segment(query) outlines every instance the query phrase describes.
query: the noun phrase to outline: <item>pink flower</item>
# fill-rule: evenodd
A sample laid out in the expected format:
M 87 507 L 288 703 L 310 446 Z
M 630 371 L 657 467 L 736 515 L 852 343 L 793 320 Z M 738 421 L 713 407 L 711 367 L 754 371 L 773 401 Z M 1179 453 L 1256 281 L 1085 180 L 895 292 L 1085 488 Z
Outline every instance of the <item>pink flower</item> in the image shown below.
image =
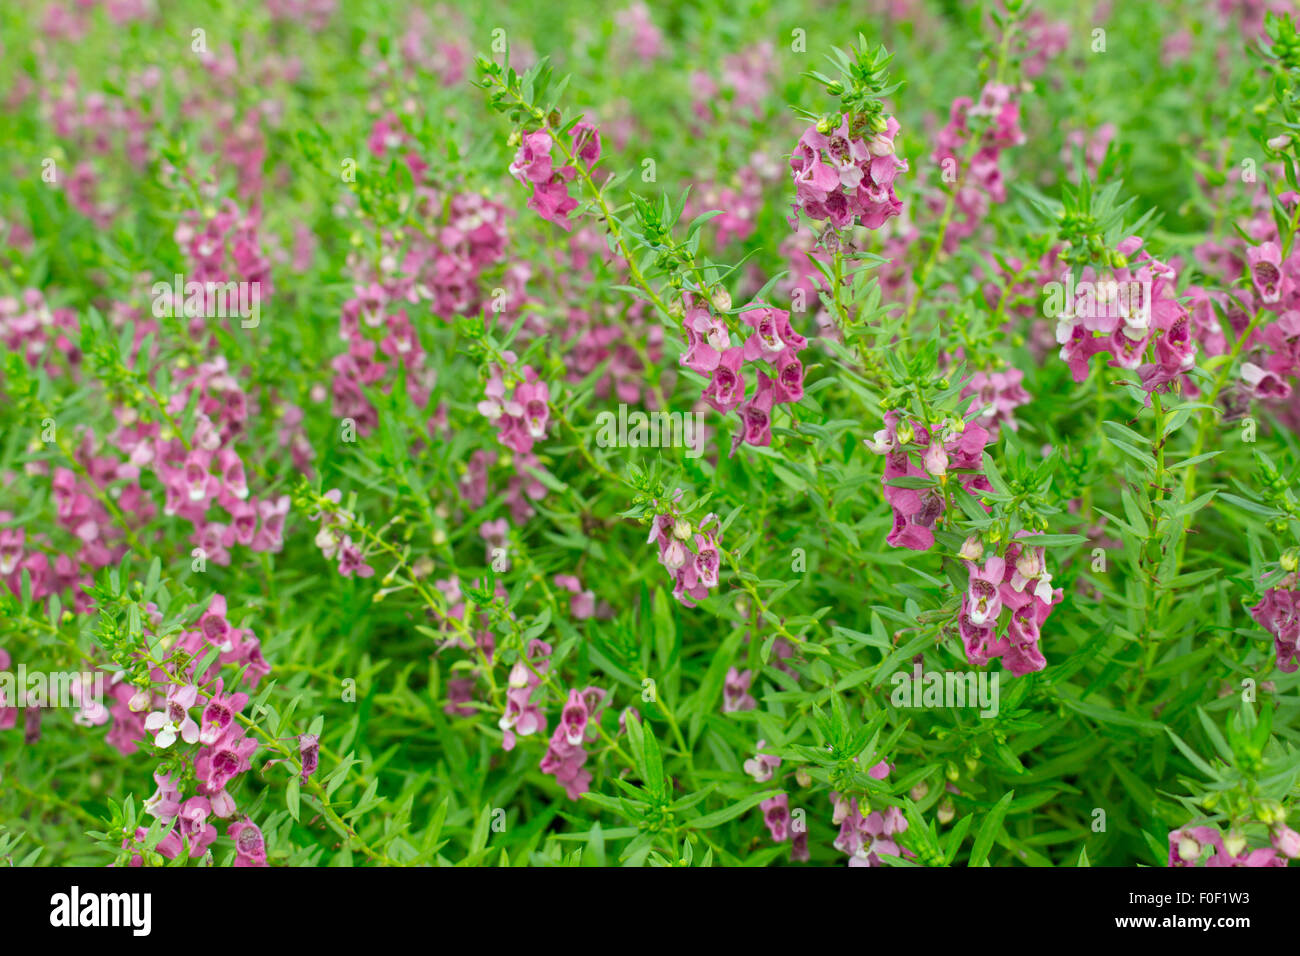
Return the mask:
M 199 738 L 199 727 L 188 713 L 188 709 L 194 705 L 197 697 L 197 688 L 192 685 L 174 686 L 167 695 L 163 710 L 149 714 L 144 723 L 145 729 L 155 734 L 155 745 L 161 748 L 167 748 L 180 736 L 186 743 L 195 744 Z
M 772 380 L 760 370 L 758 374 L 758 386 L 754 394 L 739 406 L 738 410 L 741 421 L 741 430 L 733 437 L 732 452 L 742 443 L 763 447 L 771 445 L 771 411 L 775 398 Z
M 697 307 L 689 310 L 684 317 L 683 326 L 687 339 L 687 348 L 683 353 L 679 361 L 682 366 L 702 374 L 710 373 L 718 366 L 721 356 L 721 350 L 715 346 L 715 342 L 726 349 L 729 336 L 725 342 L 716 332 L 714 319 L 706 308 Z M 733 366 L 733 371 L 739 367 L 738 359 Z
M 180 834 L 174 830 L 156 844 L 156 852 L 165 859 L 174 859 L 179 856 L 182 849 L 182 842 Z M 124 838 L 121 845 L 124 849 L 131 847 L 133 843 L 143 848 L 149 832 L 143 827 L 138 827 L 131 838 Z M 141 867 L 144 863 L 142 854 L 133 854 L 129 866 L 134 867 Z
M 581 121 L 574 125 L 570 132 L 573 142 L 573 151 L 575 156 L 590 165 L 594 164 L 600 157 L 601 151 L 601 142 L 598 130 L 591 122 Z
M 499 722 L 499 726 L 503 733 L 503 749 L 508 751 L 513 749 L 519 736 L 528 736 L 546 730 L 546 718 L 532 698 L 534 692 L 541 684 L 541 675 L 549 666 L 548 658 L 552 649 L 547 643 L 535 639 L 530 643 L 527 653 L 528 661 L 536 660 L 531 667 L 522 659 L 516 662 L 510 673 L 506 693 L 506 709 Z
M 258 746 L 255 740 L 246 737 L 242 728 L 234 725 L 212 745 L 203 747 L 195 759 L 195 775 L 208 793 L 216 793 L 224 790 L 229 782 L 251 767 L 250 758 Z
M 515 157 L 509 168 L 510 173 L 523 184 L 545 183 L 551 179 L 553 169 L 550 154 L 552 146 L 552 138 L 549 130 L 542 129 L 523 135 Z
M 772 840 L 777 843 L 785 842 L 790 836 L 790 817 L 787 794 L 781 793 L 758 804 L 763 813 L 764 821 L 769 830 Z
M 567 702 L 562 712 L 561 720 L 550 740 L 547 751 L 540 764 L 541 772 L 553 775 L 564 788 L 569 798 L 576 800 L 590 788 L 591 774 L 584 767 L 587 754 L 583 746 L 585 742 L 596 739 L 598 715 L 607 697 L 605 690 L 595 687 L 588 687 L 580 692 L 575 689 L 570 690 Z
M 744 771 L 760 783 L 768 781 L 772 779 L 774 771 L 779 768 L 782 762 L 781 758 L 773 755 L 763 754 L 762 750 L 766 744 L 766 740 L 759 740 L 757 744 L 757 752 L 755 757 L 746 760 L 743 764 Z
M 178 814 L 180 834 L 188 844 L 191 858 L 201 857 L 217 837 L 216 828 L 208 823 L 208 818 L 211 813 L 211 805 L 209 800 L 202 796 L 194 796 L 187 800 L 180 806 Z
M 963 389 L 962 397 L 972 396 L 971 410 L 979 412 L 979 421 L 992 432 L 996 432 L 998 426 L 1004 423 L 1014 430 L 1019 429 L 1013 413 L 1015 409 L 1029 402 L 1031 398 L 1021 385 L 1024 375 L 1020 369 L 1011 368 L 1004 371 L 989 372 L 981 371 L 974 374 Z
M 298 738 L 300 753 L 301 775 L 301 782 L 304 786 L 307 781 L 316 770 L 319 762 L 319 736 L 312 734 L 301 734 Z
M 1267 304 L 1277 303 L 1283 297 L 1284 281 L 1281 269 L 1281 251 L 1275 242 L 1270 241 L 1248 249 L 1247 256 L 1251 278 L 1257 293 L 1262 301 Z
M 1277 667 L 1285 673 L 1294 673 L 1300 666 L 1297 657 L 1297 644 L 1300 640 L 1300 592 L 1281 588 L 1269 588 L 1261 601 L 1249 609 L 1252 618 L 1274 637 Z
M 176 817 L 180 810 L 181 804 L 181 796 L 172 776 L 155 772 L 154 777 L 157 787 L 156 792 L 144 802 L 144 809 L 149 815 L 165 822 L 170 821 Z
M 259 828 L 249 820 L 243 820 L 230 825 L 227 830 L 227 836 L 234 841 L 236 849 L 235 867 L 267 867 L 267 863 L 264 838 Z
M 223 678 L 218 678 L 213 694 L 202 710 L 200 731 L 198 737 L 200 743 L 210 746 L 216 743 L 228 730 L 237 714 L 244 708 L 249 698 L 247 694 L 242 692 L 228 695 L 223 693 Z
M 570 613 L 577 619 L 582 620 L 592 618 L 595 614 L 595 593 L 589 589 L 584 590 L 578 578 L 572 575 L 556 575 L 554 581 L 557 586 L 571 592 L 572 596 L 570 600 Z
M 374 570 L 366 563 L 364 555 L 360 548 L 355 545 L 350 537 L 344 536 L 339 545 L 338 555 L 339 559 L 338 568 L 340 574 L 345 577 L 350 577 L 354 575 L 361 578 L 368 578 L 374 575 Z
M 996 556 L 987 559 L 982 568 L 973 562 L 968 562 L 969 575 L 968 590 L 963 602 L 963 608 L 972 623 L 978 627 L 982 627 L 998 618 L 1002 607 L 999 589 L 1002 583 L 1006 561 Z
M 723 687 L 723 700 L 722 709 L 723 713 L 751 710 L 757 708 L 757 702 L 750 692 L 750 688 L 753 674 L 750 670 L 739 671 L 734 665 L 728 671 L 725 677 Z

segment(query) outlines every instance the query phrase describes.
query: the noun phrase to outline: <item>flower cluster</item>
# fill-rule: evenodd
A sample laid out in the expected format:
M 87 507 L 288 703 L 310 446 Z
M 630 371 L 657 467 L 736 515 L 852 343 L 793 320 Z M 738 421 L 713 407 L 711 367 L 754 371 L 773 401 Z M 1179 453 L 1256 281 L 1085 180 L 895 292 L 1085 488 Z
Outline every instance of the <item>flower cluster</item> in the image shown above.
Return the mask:
M 760 304 L 751 304 L 736 314 L 749 331 L 741 345 L 732 345 L 732 333 L 725 318 L 693 299 L 688 302 L 683 319 L 687 348 L 679 359 L 682 366 L 711 377 L 702 395 L 704 403 L 724 414 L 736 411 L 740 419 L 740 428 L 733 437 L 731 450 L 733 454 L 741 444 L 768 446 L 771 442 L 772 410 L 776 405 L 800 402 L 804 393 L 804 370 L 798 354 L 807 346 L 806 338 L 794 331 L 787 311 Z M 744 367 L 746 362 L 756 364 L 757 385 L 748 395 Z
M 1168 867 L 1185 867 L 1201 865 L 1208 867 L 1285 867 L 1289 859 L 1300 857 L 1300 836 L 1284 825 L 1273 832 L 1274 846 L 1250 849 L 1244 836 L 1234 830 L 1225 837 L 1217 828 L 1209 826 L 1187 827 L 1171 831 L 1168 836 Z
M 654 407 L 656 399 L 652 386 L 647 384 L 646 362 L 655 363 L 661 360 L 664 331 L 662 326 L 648 323 L 642 303 L 635 303 L 623 316 L 587 317 L 575 311 L 562 337 L 572 340 L 567 381 L 578 383 L 595 371 L 600 373 L 594 384 L 594 394 L 602 399 L 614 394 L 620 401 Z M 633 335 L 644 341 L 644 361 L 633 344 Z
M 443 223 L 433 235 L 385 234 L 377 262 L 357 256 L 351 260 L 355 294 L 342 305 L 338 334 L 349 346 L 330 363 L 335 374 L 331 384 L 334 415 L 353 422 L 359 435 L 369 435 L 377 425 L 377 412 L 364 389 L 378 384 L 386 391 L 391 389 L 395 370 L 401 368 L 410 400 L 418 409 L 427 407 L 436 381 L 417 330 L 425 307 L 445 318 L 474 315 L 485 309 L 483 275 L 504 259 L 506 212 L 503 206 L 472 192 L 444 197 L 428 186 L 417 189 L 419 208 L 436 212 Z
M 232 819 L 236 813 L 235 784 L 252 766 L 252 758 L 259 745 L 243 726 L 252 722 L 243 714 L 251 700 L 245 691 L 227 691 L 223 668 L 236 668 L 251 689 L 272 670 L 261 654 L 259 641 L 250 630 L 230 624 L 225 597 L 216 594 L 194 625 L 162 640 L 173 663 L 153 662 L 144 670 L 149 683 L 139 686 L 114 676 L 109 710 L 90 715 L 92 725 L 114 721 L 106 739 L 124 754 L 135 753 L 146 740 L 167 759 L 154 775 L 157 790 L 143 803 L 146 814 L 173 827 L 156 848 L 161 857 L 172 860 L 186 851 L 192 859 L 204 856 L 218 836 L 217 821 Z M 237 865 L 266 866 L 265 853 L 241 846 L 240 831 L 253 823 L 231 823 L 226 832 L 237 844 Z M 163 616 L 150 604 L 145 610 L 147 632 L 158 628 Z M 314 754 L 303 758 L 304 780 L 315 767 Z M 131 865 L 142 865 L 142 856 L 133 853 Z M 139 844 L 144 834 L 142 829 L 133 838 Z M 200 661 L 211 661 L 200 673 Z
M 554 577 L 555 585 L 571 593 L 570 604 L 570 612 L 575 619 L 584 620 L 593 617 L 596 613 L 596 601 L 594 592 L 590 588 L 584 589 L 580 580 L 576 575 L 568 574 L 561 574 Z
M 692 77 L 692 111 L 701 124 L 700 131 L 723 119 L 744 121 L 757 118 L 761 115 L 763 103 L 771 87 L 775 51 L 771 42 L 766 40 L 724 58 L 718 79 L 705 70 L 696 71 Z
M 198 785 L 199 793 L 186 799 L 181 792 L 177 775 L 155 772 L 154 779 L 158 789 L 144 802 L 144 809 L 147 814 L 165 824 L 174 824 L 172 829 L 157 845 L 156 851 L 166 859 L 176 859 L 187 846 L 190 858 L 202 858 L 218 835 L 216 820 L 232 817 L 235 811 L 235 804 L 224 791 L 212 798 L 202 795 L 206 785 L 200 781 Z M 246 819 L 230 823 L 225 834 L 236 843 L 236 867 L 267 867 L 265 848 L 260 829 L 250 821 Z M 142 866 L 142 857 L 134 854 L 131 866 Z M 135 836 L 136 843 L 142 842 L 146 831 L 139 829 Z M 130 846 L 129 841 L 123 841 L 123 848 Z
M 63 355 L 75 364 L 81 360 L 76 343 L 79 327 L 75 310 L 68 308 L 50 308 L 43 293 L 39 289 L 29 288 L 24 290 L 20 298 L 12 296 L 0 296 L 0 340 L 9 352 L 23 355 L 30 367 L 45 367 L 51 376 L 58 377 L 63 371 L 54 361 L 56 356 Z
M 901 214 L 904 205 L 893 190 L 897 174 L 909 170 L 906 160 L 896 155 L 894 141 L 900 126 L 893 117 L 866 117 L 842 115 L 838 124 L 824 120 L 807 129 L 800 138 L 790 160 L 796 192 L 795 212 L 802 210 L 813 221 L 827 221 L 836 229 L 843 229 L 856 222 L 869 229 L 878 229 L 890 218 Z
M 637 0 L 616 15 L 616 21 L 619 31 L 619 39 L 642 61 L 648 63 L 662 56 L 664 52 L 663 34 L 651 19 L 648 5 L 641 0 Z
M 947 125 L 940 131 L 932 159 L 942 172 L 944 182 L 955 184 L 954 207 L 956 212 L 945 236 L 945 245 L 950 250 L 972 234 L 987 217 L 991 203 L 1006 202 L 1006 187 L 1001 168 L 1001 156 L 1006 149 L 1023 144 L 1026 140 L 1019 121 L 1019 104 L 1011 87 L 1000 83 L 989 83 L 981 92 L 978 102 L 974 103 L 967 96 L 953 100 Z M 967 169 L 961 168 L 966 152 L 973 150 Z M 933 202 L 941 206 L 944 201 L 936 198 Z
M 1021 531 L 1002 556 L 990 555 L 980 564 L 982 548 L 977 538 L 970 539 L 963 549 L 969 576 L 958 618 L 958 632 L 970 665 L 982 666 L 999 657 L 1008 671 L 1017 676 L 1044 669 L 1046 661 L 1039 647 L 1041 629 L 1053 607 L 1063 599 L 1063 590 L 1051 588 L 1051 575 L 1046 568 L 1044 547 L 1032 545 L 1033 535 Z M 1000 633 L 1003 609 L 1007 611 L 1005 629 Z
M 513 519 L 520 524 L 536 513 L 529 502 L 542 500 L 546 494 L 545 486 L 528 469 L 543 471 L 542 465 L 534 451 L 536 441 L 545 438 L 550 414 L 549 387 L 530 366 L 508 371 L 493 366 L 485 386 L 485 398 L 477 404 L 478 411 L 497 427 L 499 441 L 513 452 L 510 461 L 515 471 L 508 484 L 507 497 Z M 516 356 L 506 351 L 503 358 L 513 365 Z M 514 381 L 512 386 L 507 384 L 507 374 Z
M 908 829 L 908 822 L 898 807 L 890 806 L 883 812 L 872 810 L 866 813 L 856 797 L 846 799 L 840 793 L 832 792 L 830 796 L 834 808 L 832 822 L 841 828 L 834 844 L 835 848 L 848 855 L 850 867 L 884 866 L 881 855 L 901 857 L 911 854 L 899 846 L 894 837 Z M 888 761 L 881 761 L 868 770 L 868 775 L 877 780 L 884 780 L 892 770 Z
M 271 262 L 262 250 L 261 213 L 255 208 L 245 212 L 232 200 L 226 199 L 217 210 L 188 210 L 182 216 L 173 233 L 173 238 L 188 263 L 186 281 L 202 284 L 203 307 L 197 316 L 189 303 L 190 295 L 186 294 L 187 302 L 176 302 L 173 298 L 160 297 L 159 304 L 168 303 L 173 315 L 190 317 L 189 330 L 196 339 L 203 340 L 208 316 L 219 315 L 218 287 L 234 280 L 250 284 L 257 283 L 257 293 L 263 303 L 273 295 L 274 289 L 271 278 Z
M 515 746 L 519 737 L 546 731 L 547 718 L 533 698 L 550 666 L 551 644 L 534 638 L 529 644 L 524 655 L 514 664 L 510 673 L 506 695 L 506 708 L 499 722 L 499 726 L 503 733 L 503 749 L 510 752 Z
M 1137 370 L 1144 390 L 1149 393 L 1168 391 L 1172 382 L 1181 379 L 1195 364 L 1197 345 L 1188 311 L 1180 304 L 1176 287 L 1177 271 L 1143 251 L 1141 238 L 1132 237 L 1121 242 L 1116 251 L 1123 265 L 1114 268 L 1109 278 L 1093 281 L 1092 270 L 1086 269 L 1074 303 L 1056 315 L 1060 357 L 1068 363 L 1076 383 L 1086 380 L 1092 356 L 1109 351 L 1111 367 Z M 1133 269 L 1126 263 L 1137 255 L 1139 264 Z M 1144 362 L 1152 344 L 1154 361 Z
M 166 411 L 173 421 L 179 419 L 190 404 L 196 405 L 193 435 L 188 442 L 167 426 L 139 422 L 130 408 L 119 410 L 120 427 L 114 436 L 114 443 L 127 458 L 134 475 L 147 468 L 158 476 L 166 492 L 164 513 L 182 518 L 194 525 L 193 541 L 203 558 L 224 566 L 231 563 L 230 549 L 238 544 L 256 552 L 278 553 L 283 545 L 283 529 L 290 502 L 287 494 L 265 499 L 250 494 L 246 479 L 244 462 L 234 446 L 234 439 L 243 433 L 249 412 L 247 399 L 222 358 L 196 365 L 179 376 L 184 385 L 168 401 Z M 214 504 L 227 512 L 227 520 L 212 520 L 211 509 Z
M 574 166 L 567 164 L 556 165 L 551 155 L 554 143 L 552 131 L 545 128 L 522 134 L 521 143 L 509 171 L 521 184 L 531 187 L 532 193 L 526 205 L 543 219 L 559 225 L 567 231 L 573 228 L 568 216 L 579 204 L 569 193 L 569 184 L 579 175 Z M 586 163 L 589 168 L 599 160 L 601 152 L 600 134 L 592 123 L 578 122 L 570 132 L 573 156 Z
M 683 218 L 693 218 L 702 213 L 717 210 L 718 214 L 710 220 L 709 225 L 714 232 L 716 244 L 720 247 L 732 242 L 746 240 L 754 234 L 758 225 L 757 218 L 763 207 L 763 181 L 759 172 L 752 166 L 744 166 L 729 183 L 713 183 L 703 184 L 698 195 L 693 193 L 688 200 L 683 212 Z
M 1249 609 L 1252 618 L 1274 637 L 1277 668 L 1286 673 L 1294 673 L 1300 666 L 1297 656 L 1297 644 L 1300 640 L 1300 591 L 1279 587 L 1273 587 L 1266 590 L 1261 601 Z
M 647 543 L 658 543 L 660 563 L 668 570 L 674 581 L 673 596 L 686 607 L 694 607 L 695 603 L 708 597 L 709 591 L 717 586 L 719 578 L 720 555 L 717 537 L 720 526 L 718 516 L 711 513 L 705 516 L 698 528 L 693 529 L 690 522 L 684 517 L 662 512 L 653 518 Z
M 993 488 L 982 473 L 984 449 L 992 437 L 988 430 L 977 424 L 968 424 L 959 419 L 945 419 L 932 431 L 920 423 L 905 417 L 899 410 L 890 410 L 883 419 L 886 427 L 864 442 L 873 452 L 886 456 L 882 482 L 885 496 L 893 511 L 894 524 L 886 539 L 891 546 L 926 552 L 934 545 L 934 527 L 947 508 L 944 494 L 939 487 L 912 488 L 893 484 L 896 479 L 934 478 L 946 483 L 950 468 L 958 471 L 957 480 L 965 490 L 973 494 Z M 920 465 L 913 459 L 919 453 Z
M 588 754 L 582 744 L 597 739 L 600 714 L 608 697 L 607 692 L 600 688 L 589 686 L 580 691 L 576 689 L 570 690 L 568 698 L 562 710 L 559 725 L 553 733 L 540 766 L 541 772 L 554 776 L 571 800 L 576 800 L 591 787 L 591 772 L 583 768 Z
M 968 412 L 976 413 L 976 420 L 996 438 L 999 428 L 1004 424 L 1014 431 L 1019 427 L 1014 415 L 1015 409 L 1027 403 L 1032 399 L 1023 387 L 1024 371 L 1013 367 L 1004 370 L 978 371 L 971 376 L 961 392 L 963 398 L 973 398 Z
M 1251 397 L 1277 403 L 1289 398 L 1294 390 L 1290 380 L 1300 376 L 1300 255 L 1294 252 L 1284 260 L 1276 242 L 1271 240 L 1247 250 L 1247 266 L 1254 294 L 1253 310 L 1260 314 L 1276 314 L 1276 318 L 1262 327 L 1248 343 L 1250 359 L 1241 365 L 1241 378 Z M 1300 201 L 1300 196 L 1289 194 L 1286 198 L 1293 207 Z
M 341 501 L 341 490 L 332 488 L 322 496 L 335 507 L 323 509 L 310 517 L 314 520 L 318 518 L 320 522 L 314 542 L 327 560 L 337 559 L 339 574 L 346 577 L 370 578 L 375 572 L 367 563 L 367 556 L 362 547 L 353 541 L 348 531 L 355 518 L 350 512 L 337 507 Z

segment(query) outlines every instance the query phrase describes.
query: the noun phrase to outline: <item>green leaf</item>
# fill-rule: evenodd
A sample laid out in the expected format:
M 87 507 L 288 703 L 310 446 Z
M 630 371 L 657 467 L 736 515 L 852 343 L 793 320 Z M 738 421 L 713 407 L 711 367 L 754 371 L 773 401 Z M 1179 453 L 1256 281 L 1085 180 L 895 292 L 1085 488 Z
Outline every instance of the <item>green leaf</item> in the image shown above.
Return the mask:
M 756 794 L 752 794 L 716 812 L 698 817 L 689 821 L 687 825 L 696 830 L 709 829 L 736 818 L 761 802 L 777 795 L 781 790 L 770 790 Z
M 976 837 L 968 864 L 972 867 L 981 867 L 986 865 L 989 853 L 996 838 L 1001 830 L 1002 824 L 1014 795 L 1014 791 L 1008 791 L 987 814 Z

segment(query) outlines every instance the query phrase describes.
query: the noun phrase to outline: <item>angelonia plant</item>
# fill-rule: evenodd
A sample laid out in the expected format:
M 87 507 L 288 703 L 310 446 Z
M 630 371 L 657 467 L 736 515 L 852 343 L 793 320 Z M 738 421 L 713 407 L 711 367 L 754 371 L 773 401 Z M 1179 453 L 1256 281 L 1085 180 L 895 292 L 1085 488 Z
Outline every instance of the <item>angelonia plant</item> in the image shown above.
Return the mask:
M 893 0 L 864 3 L 530 5 L 308 0 L 170 5 L 149 0 L 19 0 L 0 12 L 0 862 L 18 865 L 169 866 L 1285 866 L 1300 855 L 1300 495 L 1300 31 L 1288 4 Z

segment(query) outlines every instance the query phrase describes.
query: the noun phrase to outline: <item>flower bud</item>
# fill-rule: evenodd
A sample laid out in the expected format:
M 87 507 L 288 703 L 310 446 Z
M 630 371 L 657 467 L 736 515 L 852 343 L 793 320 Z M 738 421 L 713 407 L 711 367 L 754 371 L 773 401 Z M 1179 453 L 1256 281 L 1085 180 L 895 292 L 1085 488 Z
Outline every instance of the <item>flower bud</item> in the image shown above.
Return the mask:
M 1223 842 L 1224 848 L 1230 856 L 1235 857 L 1240 856 L 1246 848 L 1247 844 L 1245 836 L 1239 831 L 1234 829 L 1225 836 Z
M 1277 801 L 1267 800 L 1260 802 L 1257 813 L 1259 821 L 1268 826 L 1285 822 L 1286 813 Z
M 1272 831 L 1272 842 L 1277 851 L 1291 860 L 1300 857 L 1300 834 L 1282 823 Z
M 923 455 L 923 464 L 926 472 L 932 476 L 938 477 L 946 474 L 949 462 L 947 451 L 941 442 L 936 440 L 932 442 Z
M 946 798 L 938 805 L 936 815 L 938 820 L 941 825 L 946 825 L 952 821 L 955 817 L 955 807 L 950 799 Z
M 883 156 L 892 155 L 895 151 L 895 144 L 884 135 L 878 134 L 873 136 L 868 140 L 867 145 L 868 152 L 873 156 Z
M 889 441 L 887 430 L 882 429 L 875 432 L 873 438 L 869 439 L 863 439 L 864 444 L 876 454 L 886 454 L 892 447 Z
M 1040 577 L 1044 570 L 1044 564 L 1041 549 L 1037 548 L 1027 547 L 1022 549 L 1015 562 L 1016 568 L 1024 578 L 1036 579 Z

